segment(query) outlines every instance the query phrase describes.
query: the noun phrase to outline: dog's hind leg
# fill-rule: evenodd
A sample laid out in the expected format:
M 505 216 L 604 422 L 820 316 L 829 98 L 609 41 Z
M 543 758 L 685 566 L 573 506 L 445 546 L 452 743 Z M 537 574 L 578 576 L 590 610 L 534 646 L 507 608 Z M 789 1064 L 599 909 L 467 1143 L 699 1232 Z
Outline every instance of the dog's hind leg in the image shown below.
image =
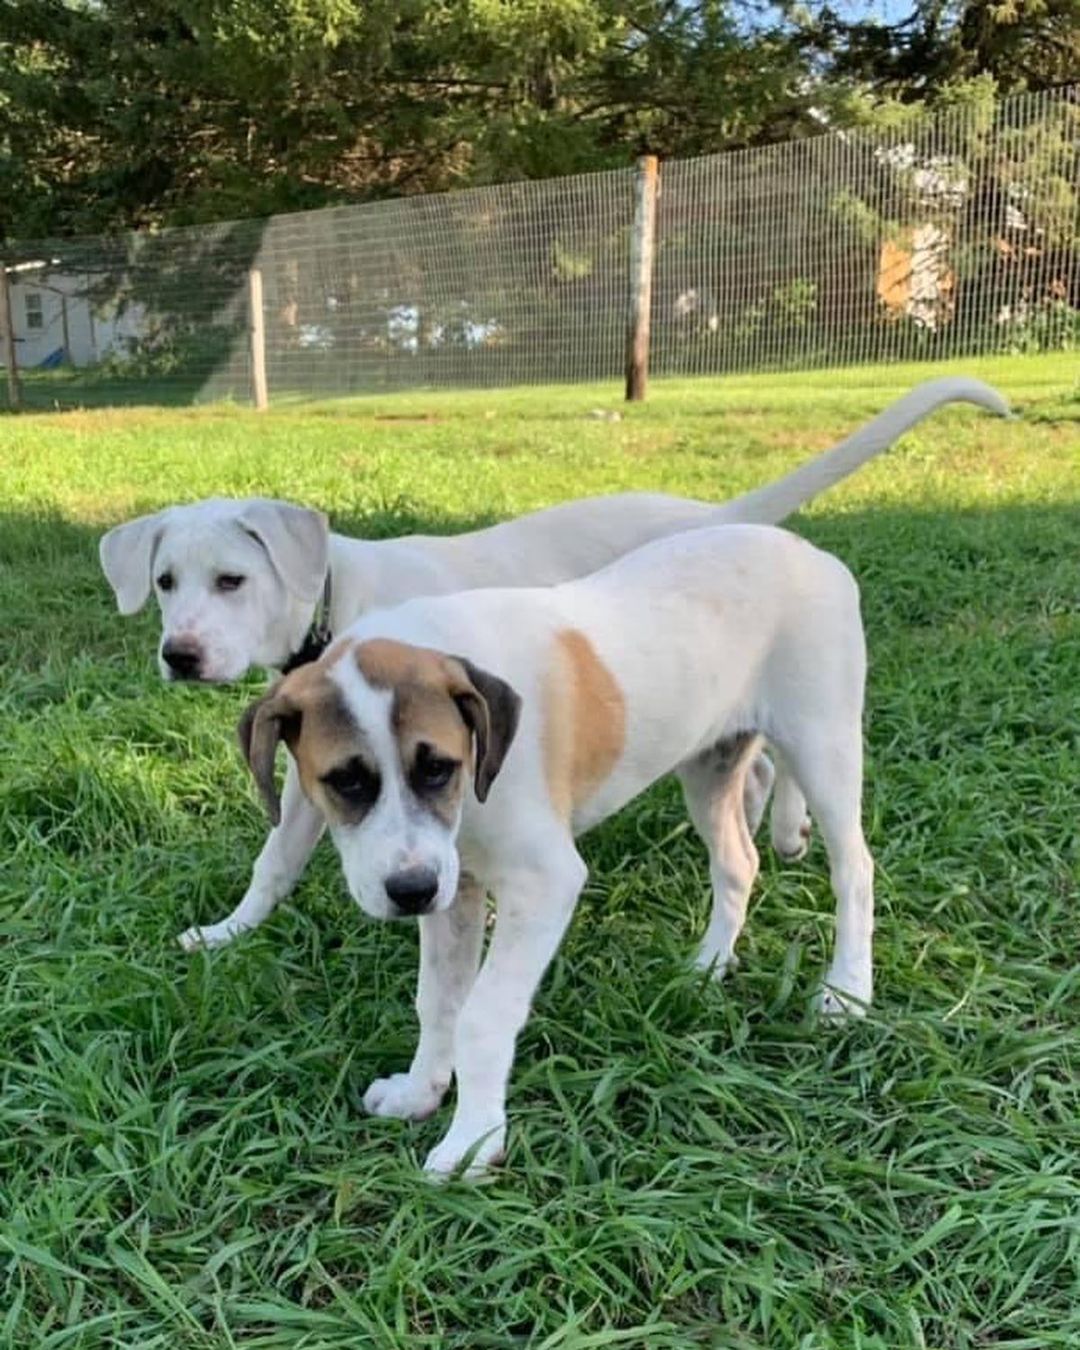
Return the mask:
M 818 1002 L 821 1011 L 831 1015 L 863 1012 L 872 995 L 873 860 L 866 846 L 861 824 L 862 740 L 858 720 L 844 727 L 818 721 L 793 737 L 781 748 L 805 794 L 828 853 L 832 885 L 837 900 L 835 949 Z
M 750 892 L 760 861 L 749 830 L 744 807 L 746 781 L 760 749 L 761 739 L 750 732 L 721 743 L 684 765 L 678 771 L 691 820 L 708 848 L 713 896 L 711 917 L 695 963 L 701 968 L 712 968 L 718 978 L 734 963 L 734 946 L 743 926 Z
M 180 945 L 187 951 L 227 945 L 243 932 L 259 926 L 292 890 L 308 861 L 324 829 L 323 817 L 304 795 L 295 765 L 290 756 L 283 793 L 280 824 L 273 829 L 255 863 L 248 889 L 238 905 L 226 918 L 212 925 L 189 928 L 179 938 Z

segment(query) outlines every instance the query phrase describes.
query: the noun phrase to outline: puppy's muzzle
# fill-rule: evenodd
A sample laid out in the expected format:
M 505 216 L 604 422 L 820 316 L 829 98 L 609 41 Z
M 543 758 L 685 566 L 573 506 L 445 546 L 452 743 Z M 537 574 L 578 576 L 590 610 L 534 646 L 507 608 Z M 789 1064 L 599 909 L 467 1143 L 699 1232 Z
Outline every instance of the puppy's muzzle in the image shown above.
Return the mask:
M 391 875 L 384 882 L 387 897 L 400 915 L 413 916 L 424 914 L 429 910 L 438 892 L 438 877 L 433 869 L 425 867 L 414 867 Z
M 201 648 L 193 641 L 176 640 L 167 642 L 162 646 L 162 657 L 170 671 L 171 678 L 179 680 L 194 680 L 200 678 L 203 658 Z

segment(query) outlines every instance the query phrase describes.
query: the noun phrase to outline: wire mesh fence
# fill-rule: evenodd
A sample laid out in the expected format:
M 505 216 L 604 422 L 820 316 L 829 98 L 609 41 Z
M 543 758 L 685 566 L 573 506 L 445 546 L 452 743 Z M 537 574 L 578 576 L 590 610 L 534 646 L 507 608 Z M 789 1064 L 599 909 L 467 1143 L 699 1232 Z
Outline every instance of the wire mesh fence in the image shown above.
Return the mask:
M 252 392 L 249 272 L 261 274 L 266 376 L 271 400 L 429 386 L 482 386 L 618 378 L 623 370 L 630 299 L 635 170 L 628 169 L 158 233 L 23 243 L 3 249 L 15 353 L 28 406 L 250 398 Z M 1080 88 L 1068 88 L 919 118 L 886 133 L 838 132 L 800 141 L 662 165 L 652 282 L 650 363 L 653 374 L 711 375 L 738 371 L 1080 347 Z
M 652 355 L 653 371 L 709 374 L 748 369 L 790 368 L 1080 346 L 1080 90 L 1068 89 L 952 111 L 884 134 L 844 133 L 666 165 L 661 196 Z

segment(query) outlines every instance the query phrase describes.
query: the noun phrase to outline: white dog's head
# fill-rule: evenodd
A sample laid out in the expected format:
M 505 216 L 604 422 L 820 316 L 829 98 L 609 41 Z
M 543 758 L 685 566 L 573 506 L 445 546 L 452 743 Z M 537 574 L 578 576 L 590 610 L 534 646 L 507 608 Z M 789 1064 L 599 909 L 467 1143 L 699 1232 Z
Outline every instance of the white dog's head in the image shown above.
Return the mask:
M 229 500 L 213 499 L 139 518 L 109 531 L 100 542 L 100 559 L 122 614 L 136 613 L 154 590 L 163 617 L 158 661 L 163 678 L 221 682 L 238 679 L 253 665 L 280 666 L 299 645 L 321 594 L 328 564 L 328 525 L 323 513 L 268 499 Z
M 275 748 L 282 739 L 295 760 L 304 792 L 325 817 L 341 859 L 350 894 L 368 914 L 380 919 L 442 911 L 454 901 L 460 872 L 456 843 L 470 774 L 476 798 L 483 803 L 515 737 L 521 701 L 509 684 L 459 658 L 385 639 L 355 642 L 345 639 L 335 644 L 320 661 L 294 670 L 246 712 L 239 729 L 241 746 L 274 824 L 280 821 L 280 805 L 274 775 Z

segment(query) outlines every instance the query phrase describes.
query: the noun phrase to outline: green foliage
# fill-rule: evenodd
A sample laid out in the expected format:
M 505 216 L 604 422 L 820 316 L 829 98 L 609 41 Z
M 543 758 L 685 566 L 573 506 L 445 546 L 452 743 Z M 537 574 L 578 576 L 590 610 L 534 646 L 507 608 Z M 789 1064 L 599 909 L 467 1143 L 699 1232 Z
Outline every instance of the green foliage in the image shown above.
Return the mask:
M 986 0 L 915 0 L 892 24 L 862 13 L 853 19 L 848 8 L 828 3 L 811 16 L 788 6 L 804 33 L 806 42 L 824 56 L 829 73 L 844 82 L 853 81 L 909 103 L 924 100 L 933 105 L 947 106 L 957 88 L 973 88 L 979 80 L 991 80 L 1002 93 L 1047 89 L 1080 77 L 1080 0 L 1009 0 L 1005 3 L 991 3 Z
M 1006 316 L 1002 325 L 1002 349 L 1011 353 L 1028 355 L 1056 351 L 1080 351 L 1080 310 L 1069 305 L 1063 300 L 1043 300 L 1034 304 L 1019 305 Z
M 993 75 L 985 73 L 971 78 L 946 81 L 932 90 L 932 96 L 916 101 L 903 97 L 903 93 L 865 84 L 841 85 L 837 93 L 835 109 L 840 120 L 846 126 L 878 132 L 891 132 L 898 136 L 920 132 L 938 113 L 950 110 L 961 110 L 968 116 L 975 133 L 988 131 L 1003 93 Z
M 593 269 L 593 259 L 590 253 L 582 251 L 576 251 L 557 238 L 553 242 L 553 272 L 559 281 L 573 281 L 588 277 Z
M 101 364 L 100 374 L 103 379 L 113 378 L 147 380 L 156 378 L 201 380 L 230 354 L 242 329 L 240 325 L 207 325 L 169 322 L 148 325 L 142 336 L 126 338 L 120 348 L 111 352 Z
M 835 194 L 830 203 L 830 209 L 837 219 L 849 226 L 864 243 L 875 244 L 883 237 L 888 237 L 894 230 L 864 198 L 850 189 L 843 189 Z
M 102 0 L 92 6 L 57 0 L 8 0 L 0 18 L 0 236 L 63 235 L 115 227 L 244 217 L 366 197 L 622 165 L 643 149 L 680 155 L 777 136 L 802 124 L 805 98 L 794 93 L 802 67 L 792 33 L 742 22 L 742 6 L 707 0 L 674 6 L 663 0 L 637 0 L 629 7 L 610 0 L 371 0 L 149 0 Z
M 818 309 L 818 290 L 817 283 L 807 278 L 796 278 L 790 282 L 774 288 L 772 299 L 773 308 L 781 327 L 786 326 L 801 328 L 806 326 Z
M 925 107 L 990 106 L 994 93 L 1041 88 L 1080 75 L 1080 0 L 1025 0 L 997 7 L 970 0 L 917 0 L 910 24 L 851 23 L 829 6 L 811 18 L 795 6 L 770 9 L 752 0 L 632 0 L 144 0 L 7 0 L 0 8 L 0 238 L 47 236 L 256 216 L 372 197 L 621 166 L 642 151 L 684 156 L 799 136 L 818 129 L 822 112 L 837 126 L 911 126 Z

